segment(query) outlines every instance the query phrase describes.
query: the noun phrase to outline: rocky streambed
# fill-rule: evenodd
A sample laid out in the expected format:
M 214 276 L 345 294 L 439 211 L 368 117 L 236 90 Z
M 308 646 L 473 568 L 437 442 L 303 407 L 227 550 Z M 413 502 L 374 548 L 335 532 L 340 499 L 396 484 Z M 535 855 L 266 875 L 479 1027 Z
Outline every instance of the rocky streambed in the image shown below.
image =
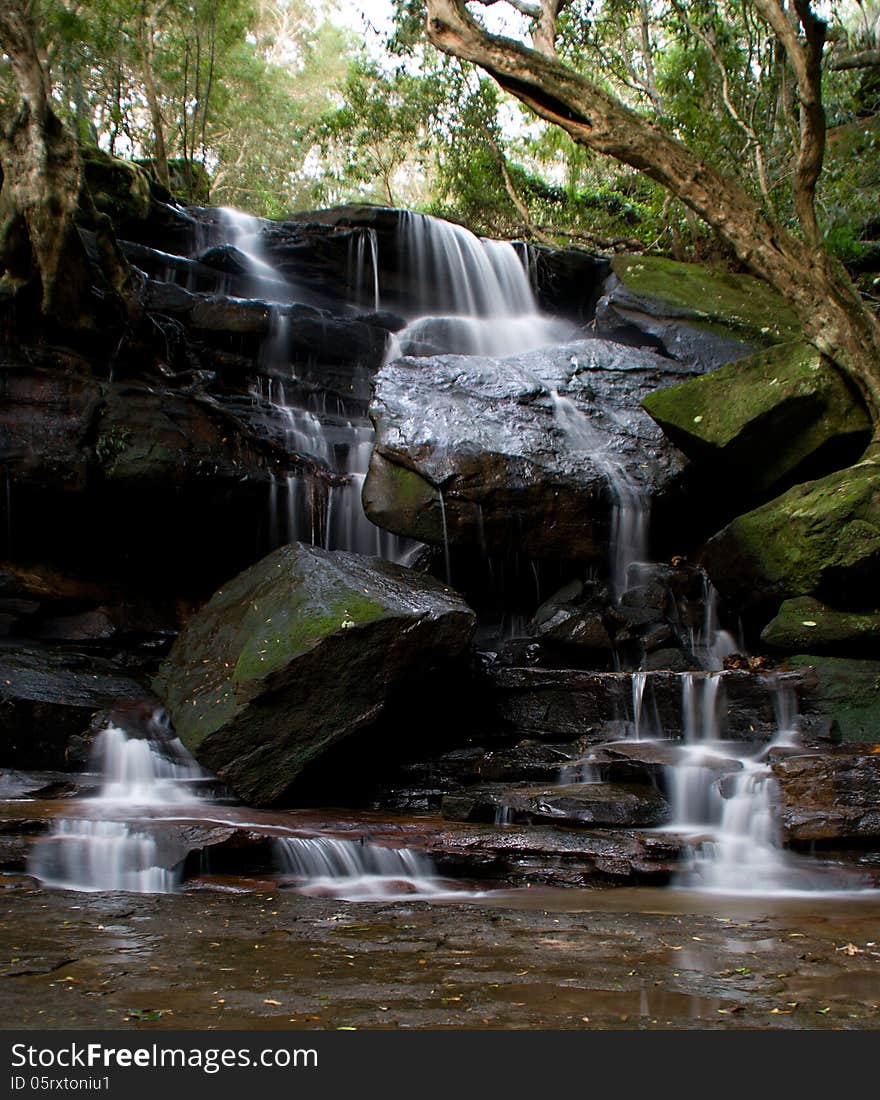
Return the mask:
M 880 1012 L 880 965 L 874 902 L 736 902 L 638 890 L 597 892 L 528 890 L 451 904 L 402 901 L 362 904 L 292 894 L 267 881 L 200 883 L 179 896 L 83 895 L 35 890 L 28 884 L 7 879 L 0 900 L 0 1022 L 4 1027 L 150 1030 L 166 1028 L 231 1029 L 417 1028 L 610 1029 L 876 1029 Z

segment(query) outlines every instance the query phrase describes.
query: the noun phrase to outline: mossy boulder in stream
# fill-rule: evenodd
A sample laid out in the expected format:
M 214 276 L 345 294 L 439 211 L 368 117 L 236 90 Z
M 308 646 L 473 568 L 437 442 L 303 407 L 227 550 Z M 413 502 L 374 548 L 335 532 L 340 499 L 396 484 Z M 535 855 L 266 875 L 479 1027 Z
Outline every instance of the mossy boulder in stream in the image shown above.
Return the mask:
M 617 256 L 611 261 L 612 271 L 596 313 L 600 334 L 634 343 L 648 343 L 660 346 L 670 357 L 710 369 L 774 344 L 799 339 L 801 331 L 794 314 L 783 299 L 760 280 L 750 276 L 711 271 L 705 267 L 657 257 Z
M 704 563 L 713 581 L 722 593 L 745 604 L 812 595 L 836 607 L 872 607 L 880 605 L 880 466 L 875 459 L 869 459 L 815 481 L 799 484 L 762 506 L 735 519 L 710 540 L 703 551 Z
M 867 412 L 841 376 L 814 348 L 801 343 L 786 343 L 766 349 L 700 376 L 649 394 L 641 404 L 677 446 L 704 469 L 732 476 L 749 492 L 761 492 L 796 474 L 803 466 L 831 468 L 857 459 L 870 439 L 871 426 Z
M 473 634 L 474 616 L 458 595 L 438 582 L 382 560 L 297 544 L 280 548 L 224 586 L 184 629 L 159 673 L 155 689 L 165 701 L 176 730 L 188 749 L 242 798 L 257 806 L 281 802 L 304 767 L 344 738 L 376 728 L 390 699 L 406 682 L 424 678 L 437 664 L 459 655 Z

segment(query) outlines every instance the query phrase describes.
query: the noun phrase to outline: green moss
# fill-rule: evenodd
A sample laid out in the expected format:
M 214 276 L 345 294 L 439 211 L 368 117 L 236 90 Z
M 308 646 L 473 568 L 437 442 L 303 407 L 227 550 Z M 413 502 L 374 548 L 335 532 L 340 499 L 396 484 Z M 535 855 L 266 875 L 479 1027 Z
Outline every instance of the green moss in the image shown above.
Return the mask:
M 880 612 L 871 613 L 835 610 L 809 596 L 784 601 L 775 618 L 764 629 L 760 638 L 769 646 L 797 653 L 809 648 L 821 652 L 847 652 L 872 650 L 880 646 Z
M 238 684 L 251 680 L 264 678 L 338 630 L 349 629 L 379 619 L 386 611 L 381 605 L 350 590 L 320 609 L 301 604 L 274 610 L 270 623 L 264 620 L 242 648 L 233 672 L 232 683 Z M 260 620 L 262 613 L 255 608 L 254 620 Z M 261 629 L 270 625 L 270 630 Z
M 363 491 L 363 503 L 366 514 L 376 524 L 388 530 L 430 542 L 442 542 L 443 535 L 438 506 L 439 494 L 437 488 L 412 469 L 391 461 L 374 450 Z
M 797 339 L 801 331 L 794 313 L 781 297 L 760 280 L 749 276 L 713 272 L 699 265 L 682 263 L 658 257 L 618 256 L 612 260 L 612 269 L 630 294 L 643 301 L 646 311 L 656 316 L 663 315 L 683 318 L 729 335 L 731 330 L 750 341 L 765 346 L 775 343 Z
M 836 370 L 826 363 L 817 350 L 803 343 L 787 343 L 756 353 L 694 379 L 649 394 L 641 404 L 669 437 L 690 457 L 727 468 L 757 491 L 768 489 L 833 442 L 837 450 L 841 444 L 851 447 L 855 455 L 866 445 L 870 435 L 870 417 Z
M 877 662 L 811 655 L 799 655 L 789 659 L 787 664 L 793 668 L 812 668 L 808 693 L 810 708 L 835 721 L 843 741 L 867 741 L 880 744 L 880 669 Z
M 147 173 L 136 163 L 112 156 L 95 147 L 84 146 L 82 149 L 86 179 L 93 199 L 98 210 L 108 215 L 115 225 L 123 225 L 128 222 L 144 220 L 149 216 L 151 203 L 151 185 Z
M 833 598 L 833 591 L 845 589 L 851 599 L 857 590 L 865 602 L 873 605 L 877 596 L 880 561 L 880 472 L 874 461 L 865 461 L 817 480 L 798 485 L 763 506 L 737 518 L 710 541 L 705 550 L 711 574 L 722 576 L 733 569 L 749 573 L 752 583 L 782 598 L 826 593 L 825 599 Z

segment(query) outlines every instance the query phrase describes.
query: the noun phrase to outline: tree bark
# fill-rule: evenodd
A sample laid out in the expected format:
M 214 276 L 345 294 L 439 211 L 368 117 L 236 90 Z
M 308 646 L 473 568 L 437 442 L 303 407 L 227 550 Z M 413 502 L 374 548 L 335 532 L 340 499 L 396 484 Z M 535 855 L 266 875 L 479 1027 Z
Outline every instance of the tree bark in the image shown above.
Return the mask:
M 482 67 L 505 89 L 546 120 L 563 128 L 576 142 L 630 166 L 667 188 L 725 240 L 741 261 L 791 303 L 809 341 L 837 365 L 862 394 L 876 425 L 880 424 L 880 322 L 862 300 L 842 266 L 832 259 L 818 243 L 811 247 L 767 216 L 758 203 L 736 182 L 700 159 L 693 151 L 634 112 L 595 83 L 568 68 L 557 59 L 506 37 L 489 34 L 467 11 L 464 0 L 427 0 L 427 28 L 429 40 L 443 51 Z
M 128 321 L 137 321 L 142 314 L 132 272 L 118 246 L 108 218 L 95 210 L 85 178 L 82 158 L 77 141 L 51 109 L 49 77 L 39 58 L 35 29 L 26 3 L 7 0 L 0 6 L 0 45 L 8 58 L 20 98 L 17 108 L 5 119 L 0 140 L 0 159 L 3 169 L 3 186 L 0 195 L 0 263 L 3 269 L 2 290 L 16 295 L 22 288 L 39 280 L 41 313 L 68 331 L 95 327 L 92 296 L 93 272 L 76 224 L 83 215 L 96 232 L 99 264 Z
M 76 229 L 77 206 L 82 183 L 83 166 L 77 143 L 49 107 L 49 82 L 39 59 L 33 26 L 23 6 L 8 2 L 0 7 L 0 41 L 9 60 L 21 99 L 16 110 L 4 122 L 0 151 L 4 174 L 3 189 L 4 237 L 17 243 L 8 261 L 4 261 L 4 282 L 7 289 L 16 290 L 34 274 L 23 258 L 22 234 L 25 230 L 42 288 L 41 312 L 58 318 L 63 325 L 79 325 L 83 296 L 91 282 L 89 263 Z
M 167 152 L 164 134 L 164 124 L 161 113 L 155 79 L 155 53 L 153 37 L 156 17 L 155 13 L 148 16 L 142 7 L 139 17 L 138 26 L 138 39 L 143 71 L 144 86 L 154 137 L 154 147 L 157 177 L 160 183 L 169 190 L 171 186 Z

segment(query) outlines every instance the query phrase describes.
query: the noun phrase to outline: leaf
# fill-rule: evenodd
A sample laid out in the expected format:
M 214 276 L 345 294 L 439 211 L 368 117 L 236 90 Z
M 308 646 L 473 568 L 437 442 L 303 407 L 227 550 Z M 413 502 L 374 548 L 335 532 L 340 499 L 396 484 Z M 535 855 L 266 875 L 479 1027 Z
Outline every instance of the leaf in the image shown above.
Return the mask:
M 830 1011 L 830 1006 L 826 1006 L 825 1008 L 817 1009 L 816 1012 L 818 1014 L 827 1015 Z
M 126 1010 L 128 1014 L 127 1019 L 139 1022 L 149 1022 L 156 1021 L 162 1018 L 167 1010 L 139 1009 L 130 1009 Z

